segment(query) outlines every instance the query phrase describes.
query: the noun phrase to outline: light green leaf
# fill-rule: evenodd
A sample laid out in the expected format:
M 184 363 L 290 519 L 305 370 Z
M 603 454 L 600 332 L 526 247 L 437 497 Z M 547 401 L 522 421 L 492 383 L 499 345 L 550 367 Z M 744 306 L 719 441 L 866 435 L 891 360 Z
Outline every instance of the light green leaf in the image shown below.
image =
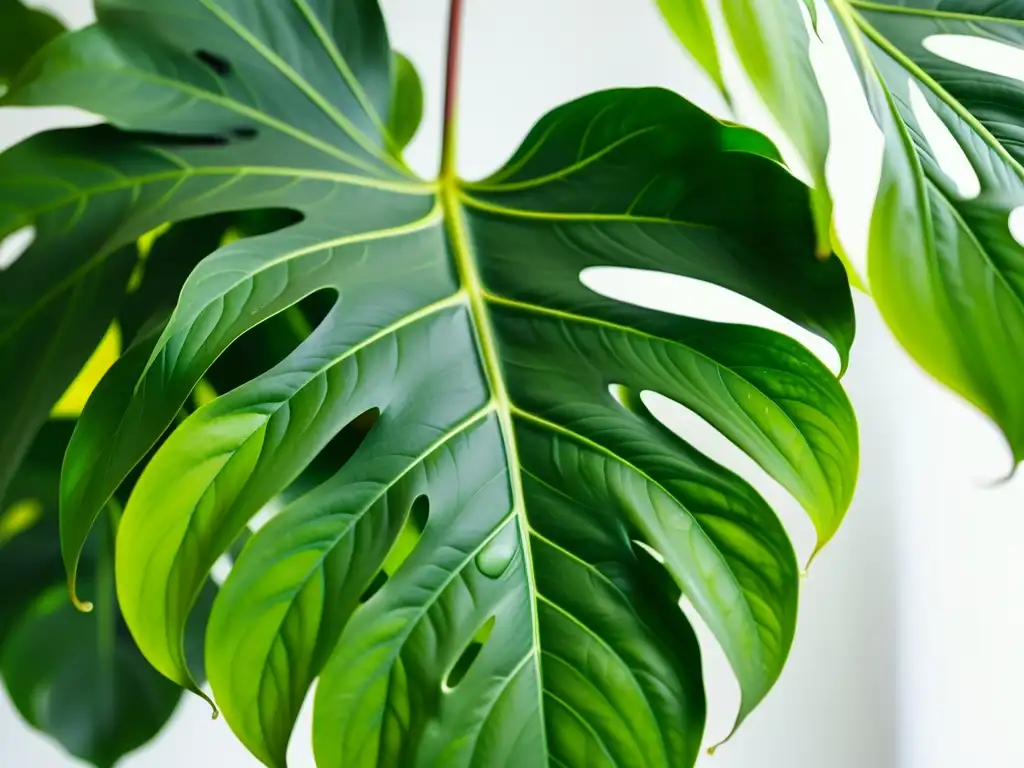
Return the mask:
M 885 159 L 869 244 L 868 278 L 873 296 L 897 338 L 930 373 L 988 414 L 999 425 L 1010 445 L 1015 465 L 1024 458 L 1024 404 L 1018 374 L 1024 364 L 1024 250 L 1009 231 L 1011 212 L 1024 204 L 1024 157 L 1019 146 L 1024 107 L 1018 82 L 1001 75 L 968 68 L 932 53 L 926 40 L 934 35 L 968 35 L 1024 49 L 1021 12 L 1017 5 L 945 0 L 940 4 L 925 2 L 838 5 L 837 9 L 843 30 L 859 64 L 872 107 L 885 136 Z M 977 178 L 980 192 L 966 190 L 944 170 L 946 160 L 933 149 L 915 106 L 915 98 L 932 110 Z
M 715 40 L 716 33 L 709 21 L 704 0 L 659 0 L 659 5 L 670 25 L 693 56 L 725 91 L 717 55 L 711 57 L 717 46 L 733 46 L 745 71 L 766 106 L 794 146 L 810 173 L 813 187 L 812 206 L 815 222 L 818 254 L 826 257 L 832 250 L 830 232 L 832 205 L 825 174 L 825 165 L 829 143 L 828 125 L 825 104 L 809 59 L 809 38 L 803 11 L 814 4 L 808 0 L 721 0 L 726 27 L 724 40 Z
M 712 24 L 706 3 L 702 0 L 658 0 L 658 5 L 668 24 L 694 59 L 710 77 L 721 92 L 726 93 L 727 89 L 724 79 Z
M 423 116 L 423 98 L 422 85 L 418 74 L 409 59 L 398 53 L 393 53 L 392 60 L 392 107 L 389 118 L 388 128 L 394 142 L 398 149 L 404 149 L 415 135 Z
M 117 546 L 118 592 L 125 618 L 147 658 L 169 678 L 197 690 L 181 641 L 194 603 L 215 562 L 255 528 L 254 518 L 302 476 L 311 485 L 248 540 L 216 600 L 207 633 L 207 667 L 214 696 L 239 738 L 267 765 L 282 766 L 298 709 L 317 676 L 314 742 L 318 766 L 544 765 L 691 766 L 700 747 L 705 711 L 699 649 L 678 601 L 684 592 L 719 639 L 740 680 L 744 718 L 780 675 L 793 638 L 799 577 L 792 548 L 775 514 L 753 488 L 653 420 L 640 396 L 659 391 L 694 411 L 749 455 L 802 503 L 826 543 L 848 507 L 857 468 L 857 432 L 850 406 L 835 377 L 802 346 L 773 332 L 664 314 L 604 298 L 580 282 L 583 268 L 605 266 L 652 270 L 708 281 L 745 295 L 834 343 L 845 363 L 854 330 L 849 288 L 839 261 L 817 262 L 807 189 L 781 168 L 768 141 L 752 131 L 718 122 L 677 96 L 658 89 L 606 91 L 571 102 L 544 116 L 504 168 L 481 182 L 417 180 L 391 153 L 392 59 L 379 9 L 370 1 L 101 0 L 98 25 L 65 38 L 19 82 L 8 103 L 68 103 L 105 115 L 124 132 L 66 134 L 68 156 L 87 140 L 92 171 L 79 182 L 91 201 L 62 236 L 73 258 L 104 260 L 71 247 L 81 236 L 133 238 L 164 221 L 250 208 L 290 209 L 302 219 L 282 231 L 232 241 L 196 265 L 158 339 L 129 351 L 98 386 L 79 423 L 64 468 L 61 515 L 82 531 L 171 425 L 192 391 L 240 339 L 298 309 L 313 328 L 279 363 L 228 390 L 177 425 L 145 466 L 125 511 Z M 97 204 L 126 188 L 135 201 L 108 219 Z

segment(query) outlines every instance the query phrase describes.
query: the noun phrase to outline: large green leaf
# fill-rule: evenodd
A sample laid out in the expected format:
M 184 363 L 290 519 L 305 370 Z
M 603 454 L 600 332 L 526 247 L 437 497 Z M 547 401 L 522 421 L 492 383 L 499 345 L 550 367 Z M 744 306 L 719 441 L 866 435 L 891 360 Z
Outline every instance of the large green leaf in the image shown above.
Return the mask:
M 996 73 L 965 66 L 936 53 L 953 36 L 978 39 L 1024 50 L 1024 4 L 983 0 L 830 0 L 829 4 L 860 74 L 869 104 L 884 137 L 884 159 L 868 244 L 867 286 L 897 338 L 925 369 L 991 417 L 1007 437 L 1015 465 L 1024 459 L 1024 403 L 1018 378 L 1024 362 L 1024 250 L 1010 232 L 1009 214 L 1024 203 L 1024 153 L 1021 149 L 1024 102 L 1019 79 L 998 73 L 998 52 L 992 53 Z M 815 146 L 827 146 L 828 126 L 821 111 L 807 108 L 820 102 L 819 86 L 811 79 L 791 75 L 793 71 L 811 72 L 805 41 L 787 46 L 785 35 L 775 34 L 771 44 L 748 46 L 738 37 L 741 57 L 753 50 L 765 60 L 753 67 L 766 82 L 757 83 L 769 104 L 780 95 L 795 123 L 775 114 L 799 146 L 812 134 Z M 778 7 L 796 8 L 797 0 L 745 3 L 741 19 L 753 29 L 770 28 L 785 18 Z M 930 144 L 937 129 L 962 154 L 961 163 L 972 168 L 981 191 L 963 188 L 949 172 L 950 150 Z M 698 36 L 697 45 L 708 44 L 708 35 Z
M 721 70 L 718 50 L 723 47 L 735 50 L 743 69 L 770 112 L 791 141 L 810 174 L 813 183 L 812 208 L 815 220 L 819 255 L 826 256 L 830 253 L 832 204 L 825 173 L 826 158 L 829 145 L 825 104 L 808 56 L 809 36 L 804 17 L 814 0 L 720 0 L 725 26 L 718 30 L 711 24 L 706 0 L 658 0 L 662 13 L 683 44 L 728 97 L 728 87 Z
M 868 275 L 873 295 L 898 338 L 927 370 L 989 415 L 1004 431 L 1016 463 L 1024 459 L 1024 404 L 1018 375 L 1024 363 L 1024 249 L 1010 233 L 1009 216 L 1016 207 L 1024 205 L 1024 156 L 1019 145 L 1024 112 L 1019 80 L 965 67 L 930 52 L 925 42 L 932 35 L 969 35 L 1024 49 L 1024 8 L 1020 4 L 941 0 L 937 2 L 842 6 L 840 16 L 872 96 L 872 106 L 886 137 L 886 158 L 871 233 Z M 911 88 L 916 89 L 959 146 L 981 185 L 978 195 L 965 194 L 943 168 L 914 109 Z
M 741 681 L 744 718 L 776 681 L 792 643 L 798 586 L 795 556 L 777 517 L 751 486 L 657 423 L 640 398 L 657 391 L 692 409 L 748 454 L 804 504 L 824 544 L 836 530 L 849 503 L 857 467 L 857 433 L 850 406 L 834 376 L 798 343 L 769 331 L 669 315 L 609 300 L 583 286 L 581 269 L 605 266 L 659 271 L 709 281 L 746 295 L 832 342 L 845 362 L 854 331 L 849 289 L 838 261 L 817 262 L 807 189 L 787 174 L 762 136 L 715 120 L 673 94 L 655 89 L 607 91 L 568 104 L 543 117 L 505 168 L 480 183 L 413 178 L 397 156 L 403 137 L 392 135 L 393 60 L 380 12 L 372 1 L 101 0 L 98 25 L 63 38 L 16 84 L 7 104 L 70 104 L 105 115 L 118 127 L 33 138 L 12 152 L 35 156 L 37 175 L 59 180 L 88 155 L 74 222 L 59 233 L 65 267 L 102 266 L 112 249 L 165 221 L 254 207 L 298 210 L 303 220 L 279 232 L 232 242 L 197 265 L 153 348 L 123 357 L 102 382 L 82 415 L 65 463 L 61 501 L 70 563 L 98 511 L 171 425 L 198 382 L 239 339 L 299 306 L 328 303 L 327 314 L 285 360 L 200 408 L 175 429 L 145 467 L 125 511 L 117 546 L 118 593 L 127 622 L 147 658 L 170 679 L 196 689 L 181 641 L 195 598 L 216 560 L 247 532 L 254 516 L 327 452 L 333 474 L 290 503 L 248 541 L 214 605 L 207 637 L 208 674 L 216 700 L 240 739 L 267 765 L 282 765 L 294 720 L 314 678 L 319 677 L 313 738 L 319 765 L 693 765 L 705 721 L 699 651 L 678 599 L 683 592 L 716 635 Z M 337 445 L 344 435 L 359 435 L 354 453 Z M 109 219 L 107 197 L 123 206 Z

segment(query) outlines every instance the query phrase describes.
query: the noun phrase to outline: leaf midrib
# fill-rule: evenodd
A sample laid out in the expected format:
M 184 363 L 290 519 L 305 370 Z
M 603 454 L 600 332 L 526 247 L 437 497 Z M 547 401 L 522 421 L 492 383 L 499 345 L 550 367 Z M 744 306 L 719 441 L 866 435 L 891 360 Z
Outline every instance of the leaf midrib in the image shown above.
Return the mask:
M 855 12 L 854 20 L 857 27 L 906 71 L 926 86 L 976 133 L 983 142 L 1014 171 L 1019 179 L 1024 183 L 1024 167 L 1006 149 L 1002 144 L 981 122 L 941 85 L 875 27 L 860 12 Z M 875 68 L 875 73 L 890 102 L 895 120 L 900 128 L 909 155 L 913 156 L 912 169 L 917 179 L 923 205 L 930 210 L 925 189 L 934 188 L 946 202 L 956 221 L 974 244 L 995 277 L 1018 303 L 1024 306 L 1024 298 L 1010 283 L 1003 271 L 993 260 L 963 216 L 955 202 L 929 174 L 920 161 L 917 148 L 909 134 L 909 129 L 894 103 L 895 99 L 880 72 Z M 930 234 L 926 240 L 933 257 L 937 257 L 937 245 Z M 926 234 L 933 232 L 930 222 L 926 225 Z M 855 5 L 860 5 L 854 0 L 837 0 Z
M 971 13 L 890 5 L 862 0 L 847 0 L 851 6 L 863 10 L 902 15 L 920 16 L 928 18 L 941 18 L 979 23 L 987 23 L 1006 24 L 1016 26 L 1024 26 L 1024 20 L 999 16 L 994 18 Z
M 531 423 L 547 431 L 563 435 L 586 447 L 610 458 L 633 472 L 646 482 L 662 491 L 680 507 L 703 533 L 708 543 L 714 550 L 725 566 L 724 570 L 731 578 L 737 590 L 746 597 L 746 591 L 736 578 L 734 571 L 727 565 L 729 561 L 713 539 L 708 534 L 700 523 L 697 515 L 688 509 L 687 505 L 661 483 L 617 453 L 594 441 L 570 429 L 517 406 L 511 406 L 515 416 Z M 752 627 L 760 626 L 748 601 L 744 599 L 742 605 Z M 758 665 L 763 670 L 765 665 L 763 655 Z
M 513 501 L 513 515 L 516 519 L 517 534 L 523 555 L 531 618 L 532 645 L 534 649 L 540 649 L 538 600 L 539 594 L 533 570 L 533 561 L 521 474 L 512 416 L 511 402 L 504 379 L 497 347 L 496 336 L 490 322 L 481 278 L 459 197 L 459 181 L 450 168 L 441 177 L 441 203 L 449 238 L 449 245 L 462 286 L 468 297 L 482 363 L 496 407 L 503 440 Z M 542 712 L 544 686 L 538 657 L 534 665 L 538 700 L 538 712 Z M 546 725 L 541 716 L 540 730 L 544 746 L 544 754 L 548 753 Z
M 906 54 L 896 46 L 862 14 L 855 11 L 853 20 L 861 31 L 910 74 L 920 81 L 977 133 L 984 143 L 1004 161 L 1016 174 L 1020 179 L 1024 181 L 1024 168 L 1002 145 L 1000 141 L 956 98 Z M 884 87 L 884 79 L 879 72 L 878 76 Z M 837 0 L 840 4 L 851 0 Z

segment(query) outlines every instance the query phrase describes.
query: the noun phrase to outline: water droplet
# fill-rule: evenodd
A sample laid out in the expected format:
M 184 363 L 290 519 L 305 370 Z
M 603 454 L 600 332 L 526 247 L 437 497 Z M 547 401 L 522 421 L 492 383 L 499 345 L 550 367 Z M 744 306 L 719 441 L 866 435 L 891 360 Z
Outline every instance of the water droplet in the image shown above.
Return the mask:
M 505 572 L 516 553 L 518 548 L 518 534 L 515 522 L 511 522 L 478 554 L 475 561 L 478 568 L 483 574 L 491 578 L 498 578 Z

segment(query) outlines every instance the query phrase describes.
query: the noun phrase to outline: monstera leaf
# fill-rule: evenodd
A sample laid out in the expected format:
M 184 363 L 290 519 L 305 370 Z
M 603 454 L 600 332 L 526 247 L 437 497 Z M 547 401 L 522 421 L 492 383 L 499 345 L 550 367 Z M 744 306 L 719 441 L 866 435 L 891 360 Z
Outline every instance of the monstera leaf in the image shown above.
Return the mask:
M 741 682 L 743 719 L 766 694 L 781 671 L 794 635 L 799 567 L 778 517 L 751 486 L 657 422 L 644 403 L 644 392 L 659 392 L 691 409 L 756 461 L 806 507 L 822 546 L 834 534 L 850 501 L 857 468 L 857 432 L 850 406 L 835 377 L 799 343 L 771 331 L 670 315 L 611 300 L 586 288 L 580 273 L 596 266 L 658 271 L 707 281 L 741 293 L 833 343 L 845 363 L 854 328 L 848 284 L 838 260 L 817 261 L 808 190 L 788 174 L 763 136 L 713 119 L 674 94 L 655 89 L 606 91 L 564 105 L 540 120 L 505 167 L 480 183 L 454 175 L 454 99 L 448 101 L 444 172 L 436 182 L 416 178 L 400 159 L 419 88 L 391 50 L 374 0 L 99 0 L 97 25 L 59 39 L 19 77 L 5 104 L 70 104 L 106 116 L 114 127 L 50 133 L 30 139 L 6 154 L 10 229 L 31 220 L 40 236 L 20 262 L 46 263 L 51 279 L 21 284 L 18 306 L 28 312 L 62 286 L 105 270 L 124 246 L 164 222 L 255 208 L 294 211 L 301 220 L 271 234 L 235 239 L 199 263 L 186 281 L 169 320 L 117 361 L 88 402 L 67 452 L 61 490 L 63 556 L 72 576 L 90 527 L 113 493 L 141 465 L 117 538 L 117 591 L 127 624 L 146 657 L 170 679 L 199 692 L 182 640 L 198 594 L 222 554 L 246 542 L 215 602 L 206 637 L 207 671 L 215 700 L 239 738 L 266 765 L 281 766 L 299 707 L 317 677 L 313 740 L 318 765 L 689 766 L 697 759 L 705 715 L 699 646 L 678 601 L 684 594 L 721 643 Z M 195 388 L 233 349 L 298 307 L 309 326 L 279 362 L 218 396 L 175 425 Z M 308 487 L 260 528 L 271 502 L 304 476 Z
M 886 136 L 886 161 L 875 211 L 869 277 L 874 295 L 899 339 L 929 371 L 991 416 L 1007 435 L 1015 464 L 1024 459 L 1024 403 L 1018 374 L 1024 364 L 1024 250 L 1010 232 L 1010 217 L 1024 202 L 1024 156 L 1019 141 L 1024 108 L 1019 80 L 959 65 L 932 52 L 948 36 L 970 36 L 1024 49 L 1024 10 L 1018 5 L 945 1 L 844 7 L 840 17 L 857 53 L 877 118 Z M 948 174 L 926 121 L 937 122 L 977 180 L 975 189 Z
M 1000 50 L 986 53 L 993 73 L 961 63 L 963 43 L 970 40 L 1024 49 L 1024 7 L 1019 3 L 995 3 L 971 0 L 899 0 L 876 2 L 830 0 L 829 4 L 860 74 L 874 117 L 882 129 L 885 142 L 884 162 L 870 230 L 866 283 L 896 337 L 930 373 L 981 409 L 998 424 L 1010 445 L 1015 465 L 1024 459 L 1024 403 L 1018 375 L 1024 364 L 1024 249 L 1011 233 L 1010 218 L 1024 203 L 1024 152 L 1020 149 L 1024 105 L 1019 79 L 999 73 Z M 805 43 L 763 49 L 775 65 L 761 68 L 764 82 L 755 81 L 768 103 L 783 88 L 792 111 L 820 99 L 817 82 L 785 74 L 799 67 L 810 71 Z M 749 25 L 769 26 L 799 11 L 800 0 L 772 0 L 745 17 Z M 803 116 L 798 129 L 784 123 L 798 139 L 814 131 L 827 144 L 828 125 L 821 111 Z M 708 37 L 691 32 L 704 48 Z

